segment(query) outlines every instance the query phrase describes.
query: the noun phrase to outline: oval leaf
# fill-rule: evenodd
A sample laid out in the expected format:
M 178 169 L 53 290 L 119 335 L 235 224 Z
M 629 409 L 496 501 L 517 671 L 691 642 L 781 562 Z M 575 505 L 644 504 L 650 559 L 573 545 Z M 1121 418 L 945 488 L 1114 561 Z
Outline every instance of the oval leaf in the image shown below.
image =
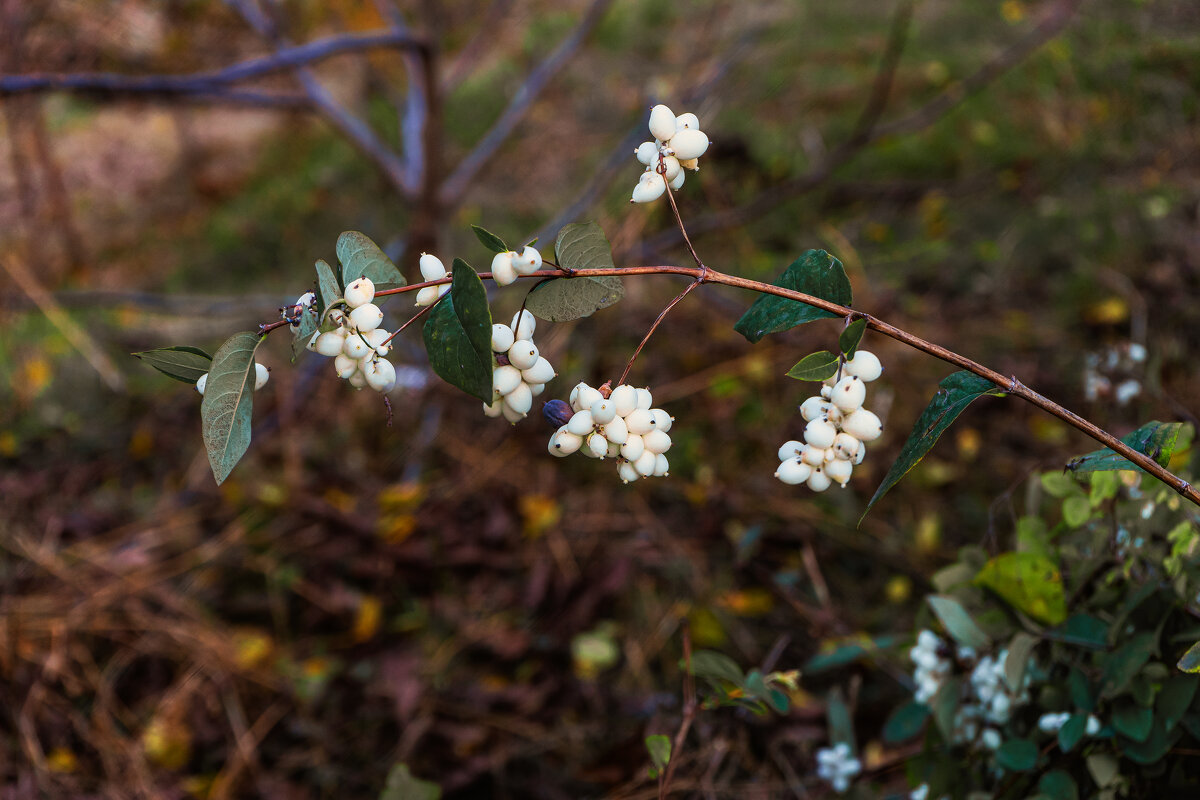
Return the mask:
M 1151 657 L 1157 648 L 1155 633 L 1144 631 L 1135 635 L 1116 650 L 1104 657 L 1101 682 L 1101 696 L 1105 698 L 1114 698 L 1123 690 Z
M 367 277 L 374 283 L 377 290 L 395 288 L 407 285 L 406 281 L 401 273 L 381 249 L 366 235 L 357 231 L 346 231 L 339 236 L 336 247 L 337 256 L 342 266 L 342 281 L 344 286 L 363 276 Z
M 852 359 L 864 334 L 866 327 L 866 320 L 861 318 L 850 323 L 839 336 L 839 348 L 847 360 Z
M 1148 456 L 1161 465 L 1166 466 L 1175 448 L 1183 423 L 1166 423 L 1150 421 L 1120 440 L 1135 450 Z M 1086 472 L 1106 470 L 1130 470 L 1145 471 L 1107 447 L 1073 459 L 1067 464 L 1067 468 L 1075 472 Z
M 1060 624 L 1066 619 L 1067 611 L 1061 575 L 1056 565 L 1043 555 L 1027 552 L 1007 552 L 992 559 L 980 570 L 974 582 L 993 591 L 1013 607 L 1035 619 L 1050 625 Z
M 889 490 L 917 465 L 934 445 L 942 434 L 974 400 L 984 395 L 999 395 L 1003 392 L 989 381 L 966 371 L 958 371 L 939 382 L 939 389 L 914 426 L 901 452 L 867 506 L 866 512 Z
M 1078 800 L 1078 790 L 1075 781 L 1065 770 L 1053 770 L 1046 773 L 1040 778 L 1037 786 L 1038 792 L 1054 800 Z
M 670 760 L 671 752 L 671 741 L 666 735 L 658 734 L 646 736 L 645 743 L 646 747 L 654 767 L 660 773 L 664 771 Z
M 217 485 L 225 480 L 248 448 L 251 438 L 252 398 L 255 380 L 254 354 L 264 337 L 256 333 L 244 332 L 234 335 L 224 342 L 213 358 L 201 407 L 203 440 Z
M 828 351 L 819 351 L 803 358 L 786 373 L 788 377 L 804 381 L 823 381 L 835 375 L 838 369 L 839 357 Z
M 1196 642 L 1187 650 L 1177 663 L 1177 667 L 1182 671 L 1190 673 L 1200 673 L 1200 642 Z
M 913 738 L 922 731 L 931 712 L 925 704 L 911 701 L 906 704 L 895 709 L 888 718 L 884 725 L 882 733 L 883 741 L 888 744 L 898 744 Z
M 510 249 L 502 239 L 489 231 L 477 225 L 472 225 L 471 228 L 484 247 L 495 253 L 499 253 L 508 252 Z
M 492 402 L 492 379 L 493 357 L 490 344 L 492 320 L 485 289 L 477 273 L 461 259 L 454 259 L 451 290 L 436 306 L 423 327 L 423 338 L 433 369 L 442 379 L 487 403 Z
M 210 371 L 212 357 L 202 349 L 189 346 L 174 346 L 131 354 L 169 377 L 185 383 L 195 384 L 201 376 Z
M 435 783 L 428 781 L 422 780 L 412 775 L 407 764 L 400 763 L 393 766 L 388 774 L 385 787 L 379 796 L 379 800 L 440 800 L 442 793 L 441 788 Z
M 1004 665 L 1005 681 L 1013 692 L 1020 692 L 1033 650 L 1037 643 L 1037 638 L 1025 632 L 1017 632 L 1009 643 L 1008 652 Z
M 1029 771 L 1035 767 L 1038 759 L 1038 750 L 1035 744 L 1027 739 L 1015 738 L 1003 742 L 997 751 L 995 757 L 997 765 L 1011 771 L 1018 772 Z
M 986 649 L 991 643 L 991 639 L 972 619 L 964 607 L 952 597 L 941 595 L 929 595 L 927 599 L 931 607 L 949 635 L 959 643 L 978 650 Z
M 588 316 L 619 301 L 624 295 L 623 283 L 617 277 L 591 277 L 580 275 L 571 278 L 563 277 L 545 281 L 537 286 L 529 295 L 526 302 L 526 308 L 540 318 L 556 322 L 572 320 Z M 558 264 L 566 269 L 605 269 L 614 267 L 610 246 L 600 226 L 593 222 L 568 224 L 560 230 L 555 247 Z
M 851 286 L 840 261 L 824 250 L 809 250 L 789 265 L 774 285 L 808 294 L 848 307 L 852 302 Z M 753 344 L 769 334 L 785 331 L 802 324 L 825 318 L 836 318 L 837 315 L 797 301 L 772 295 L 761 295 L 735 324 L 734 329 Z
M 318 281 L 319 310 L 323 316 L 325 310 L 342 297 L 342 291 L 333 268 L 323 259 L 318 259 L 315 264 Z
M 727 681 L 737 686 L 742 686 L 745 680 L 745 676 L 737 663 L 731 658 L 721 653 L 708 650 L 698 650 L 692 654 L 690 664 L 692 675 L 711 681 L 715 684 L 719 681 Z
M 1129 698 L 1124 698 L 1116 704 L 1112 713 L 1111 722 L 1113 729 L 1119 734 L 1137 742 L 1145 742 L 1150 734 L 1154 719 L 1154 713 L 1152 709 L 1138 704 Z
M 1070 752 L 1080 740 L 1086 731 L 1087 719 L 1088 715 L 1084 713 L 1075 713 L 1060 727 L 1057 736 L 1060 748 L 1063 753 Z

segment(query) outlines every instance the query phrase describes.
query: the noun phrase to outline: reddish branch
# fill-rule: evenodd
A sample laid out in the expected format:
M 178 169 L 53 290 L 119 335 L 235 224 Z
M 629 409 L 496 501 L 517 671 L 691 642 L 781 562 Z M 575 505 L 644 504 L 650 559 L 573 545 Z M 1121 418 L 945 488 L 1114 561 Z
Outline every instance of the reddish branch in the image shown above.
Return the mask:
M 593 269 L 577 269 L 570 278 L 555 270 L 541 270 L 523 277 L 542 279 L 547 278 L 568 279 L 594 277 L 623 277 L 662 274 L 688 276 L 698 283 L 720 284 L 793 300 L 851 320 L 864 319 L 869 328 L 918 350 L 986 379 L 1009 394 L 1016 396 L 1062 420 L 1130 461 L 1170 487 L 1183 497 L 1200 507 L 1200 492 L 1189 483 L 1103 429 L 1028 387 L 1015 376 L 1006 376 L 951 350 L 923 339 L 864 312 L 797 291 L 720 272 L 709 266 L 704 268 L 662 265 Z M 406 292 L 449 282 L 448 278 L 378 292 L 377 296 Z M 491 272 L 481 272 L 479 277 L 491 279 Z

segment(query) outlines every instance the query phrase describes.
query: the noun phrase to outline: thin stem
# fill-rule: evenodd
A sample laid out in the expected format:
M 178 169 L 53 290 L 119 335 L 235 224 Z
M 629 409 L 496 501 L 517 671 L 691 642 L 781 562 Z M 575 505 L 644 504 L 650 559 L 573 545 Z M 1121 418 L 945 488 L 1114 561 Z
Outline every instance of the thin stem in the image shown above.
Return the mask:
M 682 627 L 682 644 L 685 668 L 684 677 L 684 711 L 680 726 L 674 738 L 666 771 L 659 786 L 659 800 L 665 800 L 669 793 L 671 783 L 686 736 L 694 720 L 698 707 L 692 670 L 692 649 L 689 629 L 685 620 Z
M 408 327 L 431 311 L 435 307 L 446 297 L 450 294 L 447 292 L 438 297 L 435 302 L 423 308 L 412 317 L 404 323 L 385 340 L 383 344 L 388 344 L 394 338 Z
M 676 305 L 694 289 L 701 284 L 701 278 L 697 277 L 697 279 L 691 283 L 662 310 L 630 358 L 616 384 L 618 386 L 623 385 L 634 363 L 642 350 L 672 308 Z
M 702 272 L 696 281 L 703 282 L 707 271 L 707 267 L 700 258 L 689 237 L 674 197 L 673 191 L 670 186 L 670 182 L 666 180 L 665 173 L 666 169 L 664 157 L 660 153 L 658 171 L 666 186 L 666 192 L 673 215 L 689 252 L 695 262 Z

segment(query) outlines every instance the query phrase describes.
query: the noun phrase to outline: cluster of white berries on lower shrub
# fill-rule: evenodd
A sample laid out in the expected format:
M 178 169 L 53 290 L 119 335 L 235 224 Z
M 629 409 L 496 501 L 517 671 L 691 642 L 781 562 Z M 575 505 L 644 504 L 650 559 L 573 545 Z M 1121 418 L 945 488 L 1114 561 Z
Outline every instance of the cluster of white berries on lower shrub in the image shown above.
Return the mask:
M 555 456 L 564 457 L 578 451 L 589 457 L 600 459 L 608 457 L 616 458 L 619 476 L 625 484 L 645 477 L 668 475 L 669 463 L 665 455 L 672 443 L 669 433 L 673 420 L 663 409 L 653 408 L 653 397 L 648 388 L 619 385 L 606 396 L 603 391 L 580 382 L 571 392 L 568 404 L 572 413 L 549 440 L 548 451 Z
M 424 281 L 431 281 L 440 280 L 446 277 L 448 273 L 442 261 L 437 257 L 427 253 L 422 253 L 418 263 Z M 431 306 L 443 295 L 450 290 L 451 285 L 447 283 L 438 285 L 425 287 L 417 291 L 415 305 L 420 306 Z
M 844 742 L 839 742 L 831 748 L 821 748 L 816 753 L 818 777 L 829 783 L 836 792 L 843 793 L 849 788 L 851 780 L 863 770 L 860 760 L 853 756 L 850 745 Z
M 802 441 L 791 440 L 783 444 L 777 453 L 781 463 L 774 475 L 782 482 L 793 485 L 803 483 L 816 492 L 824 491 L 835 481 L 845 488 L 855 466 L 861 463 L 866 453 L 865 444 L 882 436 L 882 423 L 877 415 L 863 407 L 866 396 L 865 384 L 878 378 L 883 373 L 879 358 L 867 351 L 859 350 L 841 367 L 840 376 L 825 381 L 819 395 L 808 398 L 800 407 L 801 414 L 807 422 Z
M 345 287 L 344 299 L 349 312 L 337 307 L 327 309 L 324 322 L 336 325 L 331 330 L 315 333 L 308 343 L 309 350 L 334 359 L 334 371 L 358 390 L 367 386 L 383 394 L 390 391 L 396 386 L 396 373 L 394 367 L 385 357 L 391 349 L 390 339 L 392 334 L 380 327 L 383 319 L 382 311 L 372 302 L 375 296 L 375 285 L 369 278 L 361 277 Z
M 511 325 L 493 324 L 491 346 L 497 362 L 493 370 L 493 403 L 484 405 L 484 413 L 490 417 L 502 417 L 514 424 L 526 416 L 532 407 L 533 398 L 544 392 L 546 383 L 553 379 L 557 374 L 548 360 L 542 356 L 532 340 L 537 321 L 530 312 L 521 309 L 514 318 Z
M 254 390 L 260 389 L 268 382 L 269 376 L 269 369 L 255 361 L 255 381 Z M 207 383 L 208 373 L 204 373 L 197 381 L 195 386 L 200 395 L 204 395 Z
M 656 139 L 641 144 L 635 151 L 638 161 L 647 167 L 632 192 L 631 202 L 641 203 L 652 202 L 664 193 L 668 184 L 673 191 L 682 187 L 685 179 L 685 169 L 699 170 L 698 158 L 705 153 L 709 145 L 708 136 L 700 130 L 697 116 L 689 112 L 677 116 L 665 104 L 652 107 L 649 120 L 649 130 Z M 666 172 L 659 173 L 660 164 Z
M 541 268 L 543 260 L 539 251 L 531 245 L 526 245 L 520 253 L 510 251 L 497 253 L 493 258 L 491 270 L 493 280 L 499 286 L 509 285 L 517 280 L 518 276 L 530 275 Z

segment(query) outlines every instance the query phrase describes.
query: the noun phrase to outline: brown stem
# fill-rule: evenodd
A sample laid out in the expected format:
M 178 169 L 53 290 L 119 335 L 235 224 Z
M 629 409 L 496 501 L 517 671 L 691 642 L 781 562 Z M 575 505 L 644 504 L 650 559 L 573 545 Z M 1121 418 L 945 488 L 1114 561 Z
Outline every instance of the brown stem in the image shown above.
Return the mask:
M 702 283 L 699 277 L 691 283 L 662 310 L 628 361 L 615 386 L 623 385 L 634 363 L 642 350 L 670 310 L 681 301 L 694 289 Z
M 449 292 L 443 294 L 433 303 L 423 308 L 412 317 L 404 323 L 384 341 L 384 345 L 388 343 L 394 338 L 408 327 L 428 313 L 441 302 L 443 298 L 449 296 Z
M 680 726 L 675 735 L 666 771 L 659 786 L 659 800 L 665 800 L 669 793 L 670 786 L 686 736 L 694 720 L 698 707 L 692 670 L 692 655 L 690 633 L 685 619 L 682 628 L 682 643 L 685 667 L 684 680 L 684 711 Z
M 669 265 L 621 267 L 575 270 L 573 277 L 565 276 L 557 270 L 541 270 L 522 277 L 535 278 L 623 277 L 662 274 L 690 276 L 693 281 L 720 284 L 785 298 L 827 311 L 840 317 L 865 320 L 868 328 L 986 379 L 1005 391 L 1057 417 L 1130 461 L 1170 487 L 1187 500 L 1200 507 L 1200 490 L 1096 425 L 1031 389 L 1014 376 L 1005 376 L 964 356 L 920 338 L 866 313 L 805 293 L 720 272 L 710 267 L 686 267 Z M 378 292 L 377 296 L 410 291 L 451 281 L 447 278 Z M 480 278 L 491 278 L 491 272 L 482 272 Z

